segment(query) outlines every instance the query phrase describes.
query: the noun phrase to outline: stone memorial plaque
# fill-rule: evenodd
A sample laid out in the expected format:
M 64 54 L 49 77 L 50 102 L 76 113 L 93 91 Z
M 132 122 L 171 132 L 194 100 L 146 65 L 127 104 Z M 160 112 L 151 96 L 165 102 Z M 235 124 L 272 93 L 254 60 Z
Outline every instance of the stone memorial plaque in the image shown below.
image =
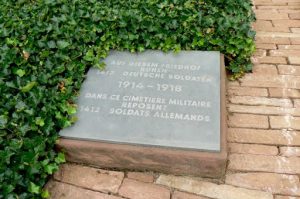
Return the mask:
M 112 143 L 166 147 L 217 152 L 221 150 L 221 88 L 220 84 L 221 74 L 220 52 L 183 51 L 177 54 L 149 50 L 142 53 L 134 54 L 126 52 L 112 51 L 104 61 L 107 68 L 103 71 L 94 68 L 90 69 L 80 91 L 78 102 L 78 121 L 72 126 L 61 131 L 60 135 L 66 138 L 97 141 Z

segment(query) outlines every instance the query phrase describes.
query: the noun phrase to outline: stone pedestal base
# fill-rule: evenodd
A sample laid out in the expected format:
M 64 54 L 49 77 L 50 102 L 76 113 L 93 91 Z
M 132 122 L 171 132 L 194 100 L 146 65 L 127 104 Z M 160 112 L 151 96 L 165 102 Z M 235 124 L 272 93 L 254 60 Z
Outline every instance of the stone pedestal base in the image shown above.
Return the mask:
M 133 169 L 136 170 L 149 170 L 158 172 L 169 173 L 180 175 L 190 175 L 214 178 L 221 178 L 225 172 L 227 157 L 227 153 L 224 140 L 223 138 L 222 149 L 220 153 L 209 152 L 191 151 L 175 149 L 139 146 L 119 144 L 104 143 L 100 142 L 65 139 L 59 139 L 58 148 L 66 152 L 67 161 L 97 166 L 105 168 Z

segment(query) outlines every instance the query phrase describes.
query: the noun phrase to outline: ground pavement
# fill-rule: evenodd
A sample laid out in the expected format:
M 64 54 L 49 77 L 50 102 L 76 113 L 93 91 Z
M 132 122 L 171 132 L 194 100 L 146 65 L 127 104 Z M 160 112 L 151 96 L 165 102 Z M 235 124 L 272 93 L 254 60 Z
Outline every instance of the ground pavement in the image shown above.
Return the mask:
M 225 178 L 221 180 L 215 180 L 182 176 L 175 176 L 158 173 L 144 172 L 129 172 L 105 170 L 68 163 L 62 166 L 60 170 L 47 185 L 49 189 L 53 199 L 119 199 L 123 198 L 132 199 L 250 199 L 300 199 L 300 184 L 299 180 L 300 172 L 300 0 L 256 0 L 254 8 L 258 19 L 254 26 L 257 31 L 257 50 L 253 58 L 254 72 L 247 75 L 238 81 L 229 83 L 227 91 L 228 107 L 228 126 L 229 160 Z

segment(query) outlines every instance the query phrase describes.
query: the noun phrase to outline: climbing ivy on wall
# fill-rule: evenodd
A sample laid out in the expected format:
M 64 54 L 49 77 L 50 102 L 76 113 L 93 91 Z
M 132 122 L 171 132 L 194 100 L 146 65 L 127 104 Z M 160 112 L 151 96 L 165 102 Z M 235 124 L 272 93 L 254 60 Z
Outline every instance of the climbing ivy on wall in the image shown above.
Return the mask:
M 99 60 L 106 57 L 111 49 L 124 50 L 136 52 L 152 49 L 167 51 L 194 50 L 215 50 L 220 51 L 224 54 L 228 62 L 227 69 L 236 77 L 251 70 L 250 57 L 254 49 L 253 39 L 255 34 L 251 29 L 251 23 L 254 19 L 250 0 L 109 0 L 0 0 L 0 109 L 0 198 L 36 198 L 47 197 L 48 193 L 41 189 L 47 181 L 48 176 L 58 169 L 58 165 L 65 161 L 63 153 L 57 153 L 54 148 L 60 129 L 71 125 L 75 120 L 72 116 L 76 111 L 75 100 L 82 82 L 89 67 L 104 68 Z

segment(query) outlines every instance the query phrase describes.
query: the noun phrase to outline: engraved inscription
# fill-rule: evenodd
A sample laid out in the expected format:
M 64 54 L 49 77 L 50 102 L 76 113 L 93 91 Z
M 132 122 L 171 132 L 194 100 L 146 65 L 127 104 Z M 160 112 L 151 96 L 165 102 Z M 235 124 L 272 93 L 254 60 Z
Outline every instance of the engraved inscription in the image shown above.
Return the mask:
M 98 140 L 114 142 L 140 144 L 171 147 L 187 148 L 205 150 L 220 150 L 220 55 L 216 52 L 207 52 L 187 51 L 176 54 L 171 53 L 167 54 L 157 51 L 148 51 L 140 54 L 132 54 L 125 52 L 113 52 L 105 59 L 106 69 L 102 71 L 93 68 L 88 72 L 87 79 L 84 83 L 79 97 L 78 122 L 70 128 L 62 131 L 61 136 Z

